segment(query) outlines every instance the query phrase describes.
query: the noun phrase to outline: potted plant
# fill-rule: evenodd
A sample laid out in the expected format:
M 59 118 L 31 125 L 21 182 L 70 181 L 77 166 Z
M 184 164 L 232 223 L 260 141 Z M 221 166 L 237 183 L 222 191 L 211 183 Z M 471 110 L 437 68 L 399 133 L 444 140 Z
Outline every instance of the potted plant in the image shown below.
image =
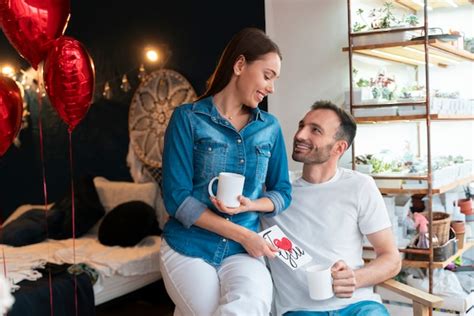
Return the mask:
M 368 174 L 372 173 L 373 169 L 373 167 L 370 161 L 372 156 L 373 155 L 367 154 L 369 155 L 359 155 L 355 157 L 356 170 L 363 173 Z
M 409 15 L 405 17 L 404 22 L 410 26 L 414 27 L 418 25 L 419 21 L 418 16 L 417 16 L 414 14 L 409 14 Z
M 371 25 L 372 29 L 381 29 L 388 28 L 401 25 L 401 22 L 395 16 L 392 12 L 393 7 L 394 7 L 393 3 L 388 1 L 384 3 L 382 8 L 376 9 L 372 9 L 370 13 L 369 17 L 372 18 Z
M 361 19 L 362 23 L 358 21 L 355 22 L 352 28 L 353 32 L 360 32 L 364 30 L 367 26 L 367 24 L 364 19 L 362 15 L 363 11 L 364 10 L 359 8 L 356 12 L 356 13 L 359 17 Z
M 389 77 L 383 72 L 379 72 L 376 79 L 370 78 L 370 86 L 372 89 L 372 94 L 374 99 L 380 99 L 393 100 L 395 97 L 396 83 L 394 77 Z
M 469 185 L 468 185 L 464 187 L 465 197 L 466 198 L 460 199 L 458 201 L 458 205 L 460 208 L 461 212 L 467 215 L 471 215 L 473 213 L 472 210 L 472 193 L 470 189 Z

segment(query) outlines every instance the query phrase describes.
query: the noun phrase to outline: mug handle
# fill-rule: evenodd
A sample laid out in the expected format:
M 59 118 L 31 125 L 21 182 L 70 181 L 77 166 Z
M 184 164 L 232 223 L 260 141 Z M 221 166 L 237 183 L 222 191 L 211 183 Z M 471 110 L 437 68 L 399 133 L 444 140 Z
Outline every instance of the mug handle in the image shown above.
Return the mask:
M 215 197 L 216 197 L 212 189 L 213 184 L 218 178 L 218 176 L 213 177 L 209 183 L 208 188 L 208 192 L 210 196 Z

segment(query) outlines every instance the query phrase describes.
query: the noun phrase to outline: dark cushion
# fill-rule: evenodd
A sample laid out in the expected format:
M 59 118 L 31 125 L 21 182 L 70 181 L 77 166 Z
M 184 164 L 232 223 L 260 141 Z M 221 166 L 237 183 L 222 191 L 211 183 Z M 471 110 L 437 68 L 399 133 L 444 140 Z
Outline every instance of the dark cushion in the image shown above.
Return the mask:
M 161 233 L 156 216 L 155 210 L 150 206 L 148 204 L 141 201 L 130 201 L 117 206 L 108 213 L 107 213 L 99 227 L 98 236 L 99 240 L 103 245 L 129 247 L 134 246 L 138 243 L 145 237 L 149 235 L 158 235 Z
M 71 189 L 69 188 L 62 199 L 55 203 L 51 209 L 45 213 L 45 211 L 40 209 L 33 209 L 26 212 L 5 226 L 0 234 L 0 243 L 15 246 L 23 246 L 40 242 L 44 240 L 48 237 L 52 239 L 65 239 L 72 238 L 72 208 Z M 92 228 L 98 220 L 104 216 L 105 211 L 99 199 L 93 180 L 93 176 L 84 176 L 75 182 L 75 238 L 80 237 Z
M 23 246 L 40 242 L 46 239 L 46 218 L 45 211 L 40 209 L 32 209 L 23 214 L 3 227 L 0 237 L 0 243 L 12 246 Z

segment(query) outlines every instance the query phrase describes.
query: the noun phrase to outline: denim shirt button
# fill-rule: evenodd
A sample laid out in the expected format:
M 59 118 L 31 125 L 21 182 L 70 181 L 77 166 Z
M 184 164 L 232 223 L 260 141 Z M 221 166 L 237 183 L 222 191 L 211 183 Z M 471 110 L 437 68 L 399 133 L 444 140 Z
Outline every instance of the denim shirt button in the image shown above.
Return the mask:
M 208 150 L 209 152 L 213 150 L 212 149 L 211 147 L 208 147 Z
M 222 241 L 225 242 L 228 240 L 224 238 L 223 237 Z
M 241 143 L 243 141 L 241 139 L 237 139 L 237 143 Z
M 231 220 L 229 219 L 231 218 L 226 218 L 227 221 Z
M 241 159 L 240 162 L 242 165 L 244 163 L 244 159 Z

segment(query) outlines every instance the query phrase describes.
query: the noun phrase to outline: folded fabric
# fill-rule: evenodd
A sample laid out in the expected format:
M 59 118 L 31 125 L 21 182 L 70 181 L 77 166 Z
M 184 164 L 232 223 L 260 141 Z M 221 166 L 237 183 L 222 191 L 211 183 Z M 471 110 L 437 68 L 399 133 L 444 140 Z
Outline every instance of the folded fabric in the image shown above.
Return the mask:
M 62 247 L 55 250 L 54 254 L 48 261 L 58 264 L 79 262 L 84 263 L 91 267 L 99 273 L 101 277 L 109 277 L 114 274 L 118 274 L 123 276 L 142 275 L 159 271 L 159 251 L 161 243 L 160 237 L 154 236 L 150 236 L 145 238 L 139 243 L 135 247 L 105 246 L 98 241 L 96 237 L 89 236 L 85 236 L 75 241 L 75 250 L 73 250 L 72 243 L 72 239 L 61 241 Z

